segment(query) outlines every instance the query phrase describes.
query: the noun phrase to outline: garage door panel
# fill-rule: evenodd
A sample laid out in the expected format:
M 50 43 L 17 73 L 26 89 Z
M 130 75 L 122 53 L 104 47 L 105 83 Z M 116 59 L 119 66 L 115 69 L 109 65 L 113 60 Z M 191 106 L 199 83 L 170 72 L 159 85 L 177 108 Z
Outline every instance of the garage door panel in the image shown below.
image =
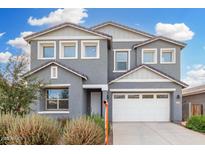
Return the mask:
M 113 121 L 169 121 L 170 111 L 170 105 L 169 94 L 164 94 L 158 97 L 158 94 L 151 94 L 147 93 L 143 94 L 132 94 L 133 96 L 135 95 L 136 99 L 128 99 L 130 94 L 123 94 L 125 95 L 124 99 L 113 99 Z M 153 95 L 153 97 L 152 97 L 148 95 Z

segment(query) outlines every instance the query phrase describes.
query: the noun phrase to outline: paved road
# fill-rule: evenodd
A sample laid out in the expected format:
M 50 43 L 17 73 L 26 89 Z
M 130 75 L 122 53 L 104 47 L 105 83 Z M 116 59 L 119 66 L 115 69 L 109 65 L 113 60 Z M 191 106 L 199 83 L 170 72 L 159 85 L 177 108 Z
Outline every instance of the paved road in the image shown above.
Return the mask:
M 205 135 L 193 131 L 185 128 L 179 125 L 169 122 L 155 122 L 151 123 L 147 122 L 135 122 L 129 123 L 131 122 L 124 123 L 126 122 L 123 122 L 119 123 L 113 123 L 113 144 L 118 145 L 131 145 L 135 144 L 140 145 L 163 145 L 161 144 L 170 145 L 170 144 L 177 145 L 181 145 L 181 144 L 185 145 L 204 144 L 205 146 Z

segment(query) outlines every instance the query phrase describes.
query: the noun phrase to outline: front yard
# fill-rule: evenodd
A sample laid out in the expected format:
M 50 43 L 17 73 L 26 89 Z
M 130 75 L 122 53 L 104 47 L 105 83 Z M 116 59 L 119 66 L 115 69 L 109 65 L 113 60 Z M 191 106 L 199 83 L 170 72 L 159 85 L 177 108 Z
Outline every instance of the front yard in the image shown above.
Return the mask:
M 0 144 L 3 145 L 7 144 L 39 145 L 67 144 L 70 145 L 100 145 L 104 144 L 105 135 L 104 126 L 104 119 L 98 116 L 84 117 L 79 118 L 74 120 L 57 120 L 48 118 L 48 117 L 37 115 L 15 116 L 11 114 L 4 114 L 0 116 Z

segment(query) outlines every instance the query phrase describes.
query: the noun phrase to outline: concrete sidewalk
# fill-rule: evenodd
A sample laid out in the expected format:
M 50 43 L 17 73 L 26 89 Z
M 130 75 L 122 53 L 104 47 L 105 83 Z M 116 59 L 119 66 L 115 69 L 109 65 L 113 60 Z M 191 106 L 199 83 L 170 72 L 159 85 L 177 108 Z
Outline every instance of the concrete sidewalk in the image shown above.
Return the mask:
M 118 145 L 134 145 L 132 144 L 141 145 L 187 145 L 185 144 L 192 145 L 205 145 L 205 135 L 193 131 L 185 128 L 179 125 L 169 122 L 149 122 L 120 122 L 118 123 L 113 123 L 113 144 Z

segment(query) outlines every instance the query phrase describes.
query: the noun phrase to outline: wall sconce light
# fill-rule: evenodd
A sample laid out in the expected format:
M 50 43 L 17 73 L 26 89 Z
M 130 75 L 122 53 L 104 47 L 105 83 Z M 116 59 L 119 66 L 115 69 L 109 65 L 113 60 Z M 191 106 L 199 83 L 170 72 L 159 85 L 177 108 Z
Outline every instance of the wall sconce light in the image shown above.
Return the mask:
M 178 96 L 175 98 L 180 99 L 180 95 L 176 95 Z

